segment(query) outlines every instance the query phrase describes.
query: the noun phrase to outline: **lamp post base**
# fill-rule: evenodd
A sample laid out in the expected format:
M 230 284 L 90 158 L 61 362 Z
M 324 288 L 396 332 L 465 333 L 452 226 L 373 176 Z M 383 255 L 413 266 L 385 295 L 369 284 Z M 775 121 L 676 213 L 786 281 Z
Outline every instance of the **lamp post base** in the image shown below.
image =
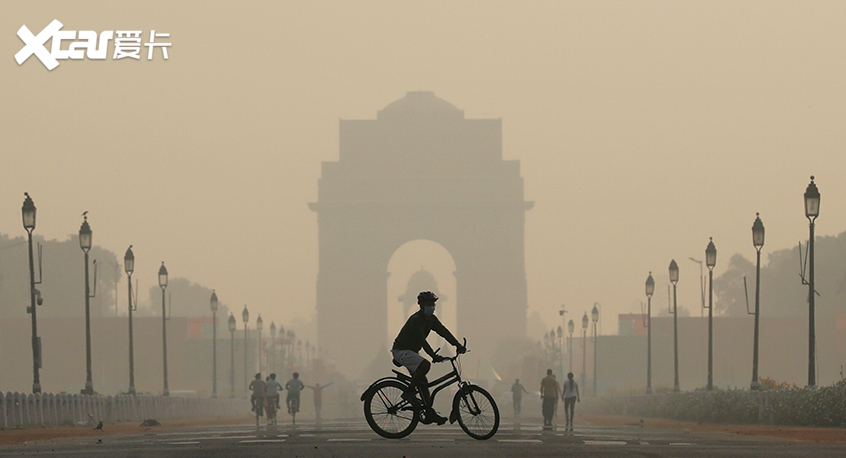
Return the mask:
M 127 394 L 132 395 L 136 395 L 136 390 L 134 386 L 130 386 L 128 389 Z
M 757 391 L 761 390 L 761 385 L 759 381 L 753 381 L 752 383 L 751 381 L 750 389 L 753 391 Z
M 674 392 L 680 392 L 680 387 L 679 385 L 675 385 L 673 389 Z

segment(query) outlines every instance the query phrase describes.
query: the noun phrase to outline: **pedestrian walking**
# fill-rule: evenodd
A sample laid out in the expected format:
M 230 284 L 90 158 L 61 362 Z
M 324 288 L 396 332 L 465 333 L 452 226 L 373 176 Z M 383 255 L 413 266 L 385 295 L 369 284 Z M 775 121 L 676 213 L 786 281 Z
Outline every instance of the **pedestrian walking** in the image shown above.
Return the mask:
M 579 389 L 572 372 L 567 374 L 568 380 L 564 382 L 562 398 L 564 402 L 564 406 L 566 421 L 566 429 L 573 430 L 573 420 L 575 403 L 580 401 Z
M 542 379 L 540 387 L 540 393 L 542 401 L 542 411 L 544 419 L 544 427 L 551 427 L 556 402 L 561 393 L 560 386 L 555 377 L 552 373 L 552 369 L 547 369 L 547 376 Z
M 517 378 L 511 388 L 514 413 L 515 416 L 519 416 L 521 409 L 522 393 L 530 394 L 525 389 Z

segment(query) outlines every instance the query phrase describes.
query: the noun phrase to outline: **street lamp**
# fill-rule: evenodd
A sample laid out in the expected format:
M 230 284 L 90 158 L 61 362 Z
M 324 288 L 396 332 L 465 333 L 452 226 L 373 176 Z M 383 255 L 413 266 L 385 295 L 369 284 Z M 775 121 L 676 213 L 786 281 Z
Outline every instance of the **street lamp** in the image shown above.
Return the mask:
M 261 353 L 262 351 L 262 339 L 261 334 L 263 326 L 263 322 L 260 313 L 257 318 L 256 324 L 256 328 L 258 332 L 258 341 L 257 345 L 258 353 L 258 361 L 259 373 L 263 372 L 262 371 Z
M 249 313 L 246 304 L 242 312 L 242 318 L 244 325 L 244 369 L 245 391 L 248 386 L 248 368 L 247 361 L 248 355 L 247 351 L 248 333 L 247 324 L 249 320 Z
M 217 398 L 216 368 L 216 360 L 217 362 L 216 353 L 216 313 L 218 309 L 219 305 L 219 300 L 214 289 L 210 299 L 210 307 L 213 314 L 213 375 L 212 380 L 213 384 L 212 389 L 212 398 Z
M 135 395 L 136 393 L 134 381 L 134 360 L 133 337 L 133 326 L 132 322 L 133 302 L 132 284 L 131 277 L 134 270 L 134 255 L 132 249 L 132 245 L 130 245 L 126 251 L 124 259 L 124 265 L 128 278 L 128 322 L 129 344 L 129 383 L 128 394 Z
M 82 394 L 90 395 L 94 394 L 92 374 L 91 340 L 90 317 L 90 298 L 94 297 L 90 291 L 88 254 L 92 246 L 92 231 L 87 221 L 87 212 L 83 213 L 84 220 L 79 230 L 79 240 L 80 246 L 84 253 L 85 271 L 84 269 L 85 283 L 85 323 L 86 345 L 86 381 L 84 390 L 82 390 Z M 96 294 L 96 259 L 95 262 L 95 290 L 94 294 Z
M 559 372 L 563 373 L 563 329 L 561 325 L 559 325 L 556 332 L 558 339 L 558 361 L 560 365 L 560 370 Z
M 159 285 L 162 291 L 162 319 L 163 341 L 163 396 L 168 396 L 169 394 L 168 386 L 167 357 L 166 319 L 167 321 L 165 302 L 165 292 L 168 281 L 168 273 L 163 261 L 158 273 Z
M 674 334 L 674 386 L 673 390 L 676 392 L 680 391 L 679 376 L 678 340 L 677 311 L 677 303 L 676 288 L 679 277 L 679 269 L 676 260 L 672 259 L 669 268 L 669 277 L 673 287 L 673 306 L 671 312 L 673 314 Z
M 572 341 L 572 336 L 574 332 L 575 328 L 575 322 L 571 319 L 568 323 L 569 340 L 568 344 L 569 354 L 569 372 L 573 372 L 573 368 Z
M 593 393 L 595 398 L 597 395 L 597 371 L 598 361 L 597 344 L 598 340 L 597 331 L 597 323 L 599 320 L 599 310 L 595 304 L 591 312 L 591 316 L 593 324 L 594 348 L 593 383 Z
M 655 283 L 650 271 L 645 284 L 645 291 L 648 299 L 647 316 L 647 367 L 647 381 L 646 394 L 652 394 L 651 371 L 651 297 L 653 296 L 654 292 Z
M 272 362 L 268 361 L 268 372 L 274 372 L 277 364 L 276 351 L 275 342 L 275 338 L 277 330 L 275 323 L 272 320 L 270 327 L 271 340 L 270 359 Z
M 814 257 L 814 239 L 815 219 L 819 216 L 820 194 L 817 187 L 814 182 L 814 176 L 811 176 L 811 181 L 804 194 L 805 208 L 805 214 L 809 221 L 809 229 L 810 233 L 808 254 L 809 252 L 809 268 L 808 272 L 809 276 L 808 284 L 809 288 L 808 298 L 809 310 L 809 350 L 808 383 L 808 387 L 815 387 L 816 383 L 815 368 L 815 296 Z
M 32 338 L 31 342 L 33 357 L 33 383 L 32 387 L 33 393 L 40 393 L 41 389 L 39 371 L 41 367 L 41 341 L 37 334 L 36 305 L 38 295 L 38 302 L 41 302 L 40 295 L 35 287 L 34 265 L 32 241 L 32 234 L 36 224 L 36 208 L 30 196 L 25 192 L 26 198 L 22 207 L 22 213 L 23 225 L 28 234 L 28 244 L 30 276 L 30 294 L 31 304 L 27 311 L 31 314 L 31 324 Z
M 230 398 L 235 398 L 235 390 L 234 388 L 235 384 L 234 377 L 235 379 L 234 360 L 234 335 L 236 328 L 236 319 L 231 311 L 228 321 L 228 325 L 230 332 L 231 355 L 230 368 L 230 373 L 231 389 Z
M 716 263 L 716 248 L 711 237 L 709 243 L 706 249 L 706 265 L 709 270 L 709 304 L 708 308 L 709 312 L 708 321 L 708 366 L 707 391 L 713 391 L 713 269 Z
M 583 359 L 582 382 L 582 386 L 585 387 L 586 385 L 586 345 L 587 347 L 586 338 L 589 319 L 586 311 L 582 319 L 582 320 L 582 335 Z
M 754 324 L 753 362 L 753 369 L 751 387 L 752 391 L 760 389 L 760 384 L 758 378 L 759 340 L 759 306 L 760 284 L 760 273 L 761 251 L 764 244 L 765 232 L 765 228 L 757 212 L 756 219 L 752 225 L 753 244 L 757 251 L 756 278 Z

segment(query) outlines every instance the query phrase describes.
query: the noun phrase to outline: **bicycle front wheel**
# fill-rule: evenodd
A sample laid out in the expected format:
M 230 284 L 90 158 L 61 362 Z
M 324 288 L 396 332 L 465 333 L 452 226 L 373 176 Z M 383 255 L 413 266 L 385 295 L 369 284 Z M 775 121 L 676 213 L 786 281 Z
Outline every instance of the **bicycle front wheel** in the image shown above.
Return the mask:
M 364 413 L 367 423 L 376 433 L 385 438 L 396 439 L 407 436 L 415 429 L 419 420 L 410 403 L 402 399 L 402 394 L 407 386 L 397 380 L 384 380 L 371 389 L 364 399 Z
M 474 385 L 470 385 L 459 391 L 456 395 L 453 402 L 453 409 L 458 411 L 458 421 L 461 428 L 470 436 L 479 440 L 486 440 L 493 436 L 498 429 L 500 418 L 499 410 L 492 396 L 484 389 Z

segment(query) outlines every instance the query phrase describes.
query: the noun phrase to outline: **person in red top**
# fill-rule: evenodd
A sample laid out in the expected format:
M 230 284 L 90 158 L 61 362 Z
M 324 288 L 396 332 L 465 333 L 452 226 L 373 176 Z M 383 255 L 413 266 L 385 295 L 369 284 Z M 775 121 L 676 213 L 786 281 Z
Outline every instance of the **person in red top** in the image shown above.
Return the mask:
M 320 419 L 321 412 L 322 406 L 322 393 L 323 389 L 333 384 L 333 382 L 329 382 L 331 383 L 321 386 L 318 382 L 315 386 L 310 386 L 306 385 L 306 387 L 313 390 L 313 397 L 316 415 L 316 419 Z
M 426 340 L 429 332 L 433 330 L 456 348 L 457 353 L 463 353 L 467 351 L 434 314 L 436 302 L 439 298 L 430 291 L 420 292 L 417 298 L 420 310 L 410 316 L 396 338 L 391 351 L 394 360 L 401 365 L 406 367 L 412 376 L 410 388 L 403 394 L 403 399 L 414 400 L 415 391 L 419 389 L 427 410 L 427 418 L 433 418 L 437 424 L 444 424 L 447 420 L 432 410 L 426 376 L 431 367 L 430 362 L 418 354 L 421 348 L 436 362 L 441 362 L 444 358 L 436 354 Z

